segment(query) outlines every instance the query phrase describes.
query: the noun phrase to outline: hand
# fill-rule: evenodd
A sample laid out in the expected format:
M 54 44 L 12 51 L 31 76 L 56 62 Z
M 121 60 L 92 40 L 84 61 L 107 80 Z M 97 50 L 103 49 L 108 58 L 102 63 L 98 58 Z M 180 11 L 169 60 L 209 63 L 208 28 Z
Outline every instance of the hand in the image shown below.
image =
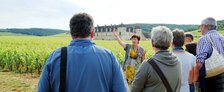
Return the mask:
M 113 30 L 113 34 L 116 36 L 118 36 L 117 30 L 114 28 Z

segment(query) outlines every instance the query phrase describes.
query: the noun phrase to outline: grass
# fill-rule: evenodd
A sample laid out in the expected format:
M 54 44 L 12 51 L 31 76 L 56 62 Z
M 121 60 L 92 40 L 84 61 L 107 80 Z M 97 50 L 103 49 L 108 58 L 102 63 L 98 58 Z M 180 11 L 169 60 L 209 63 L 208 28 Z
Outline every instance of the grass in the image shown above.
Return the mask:
M 11 72 L 0 72 L 0 86 L 1 92 L 36 92 L 37 84 L 38 84 L 39 76 L 35 75 L 27 74 L 19 74 Z

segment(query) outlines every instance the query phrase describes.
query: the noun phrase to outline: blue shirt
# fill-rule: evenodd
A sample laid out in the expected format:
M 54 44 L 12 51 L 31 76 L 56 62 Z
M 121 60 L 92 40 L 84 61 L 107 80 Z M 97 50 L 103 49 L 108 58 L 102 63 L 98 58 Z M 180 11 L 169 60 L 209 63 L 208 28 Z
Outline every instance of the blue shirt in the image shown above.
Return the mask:
M 211 56 L 212 50 L 212 45 L 210 40 L 209 39 L 210 36 L 213 42 L 217 48 L 216 47 L 217 51 L 221 54 L 224 54 L 224 38 L 215 30 L 211 30 L 209 31 L 205 34 L 205 35 L 200 38 L 197 46 L 197 50 L 196 54 L 197 52 L 196 59 L 197 57 L 197 62 L 204 63 L 205 60 Z
M 106 49 L 97 46 L 92 42 L 89 40 L 72 40 L 70 44 L 67 48 L 67 54 L 68 52 L 67 60 L 66 81 L 66 91 L 69 92 L 127 92 L 128 89 L 122 70 L 118 61 L 112 53 L 112 52 Z M 38 88 L 38 92 L 59 92 L 60 78 L 60 59 L 61 49 L 57 49 L 51 54 L 47 60 L 43 69 L 43 71 L 39 81 Z

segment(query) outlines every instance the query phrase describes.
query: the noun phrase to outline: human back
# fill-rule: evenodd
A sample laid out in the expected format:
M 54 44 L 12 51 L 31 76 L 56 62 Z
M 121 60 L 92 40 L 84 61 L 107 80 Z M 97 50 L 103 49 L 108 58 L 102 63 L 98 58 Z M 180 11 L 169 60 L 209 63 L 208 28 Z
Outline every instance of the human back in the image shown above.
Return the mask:
M 181 84 L 181 88 L 180 92 L 189 92 L 189 76 L 190 78 L 189 74 L 192 70 L 193 68 L 196 64 L 196 57 L 191 54 L 188 52 L 184 51 L 183 53 L 174 53 L 178 58 L 178 60 L 181 64 L 182 65 L 181 68 L 182 73 Z
M 93 22 L 92 17 L 85 13 L 80 13 L 75 15 L 74 15 L 70 21 L 70 32 L 73 39 L 67 47 L 67 57 L 66 55 L 67 60 L 65 78 L 65 87 L 62 88 L 67 92 L 127 92 L 128 89 L 126 85 L 127 85 L 119 63 L 115 56 L 112 53 L 112 52 L 106 49 L 95 45 L 95 44 L 91 39 L 92 36 L 89 35 L 93 33 Z M 38 92 L 59 92 L 59 89 L 61 89 L 61 76 L 61 61 L 61 57 L 62 59 L 61 52 L 62 54 L 61 47 L 52 53 L 48 58 L 43 69 L 40 80 L 38 86 Z

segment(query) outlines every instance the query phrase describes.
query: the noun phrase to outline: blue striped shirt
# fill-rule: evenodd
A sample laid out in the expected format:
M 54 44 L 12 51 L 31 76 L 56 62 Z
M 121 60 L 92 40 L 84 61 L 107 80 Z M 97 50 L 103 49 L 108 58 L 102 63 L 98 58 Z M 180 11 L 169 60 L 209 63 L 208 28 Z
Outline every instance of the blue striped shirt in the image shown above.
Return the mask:
M 202 63 L 204 63 L 205 60 L 211 56 L 213 50 L 212 48 L 212 44 L 210 40 L 209 39 L 210 36 L 214 44 L 217 48 L 216 47 L 217 51 L 221 54 L 224 54 L 224 40 L 223 36 L 219 34 L 216 30 L 211 30 L 209 31 L 206 34 L 200 38 L 197 46 L 197 50 L 196 54 L 197 52 L 196 59 L 197 57 L 197 62 Z

